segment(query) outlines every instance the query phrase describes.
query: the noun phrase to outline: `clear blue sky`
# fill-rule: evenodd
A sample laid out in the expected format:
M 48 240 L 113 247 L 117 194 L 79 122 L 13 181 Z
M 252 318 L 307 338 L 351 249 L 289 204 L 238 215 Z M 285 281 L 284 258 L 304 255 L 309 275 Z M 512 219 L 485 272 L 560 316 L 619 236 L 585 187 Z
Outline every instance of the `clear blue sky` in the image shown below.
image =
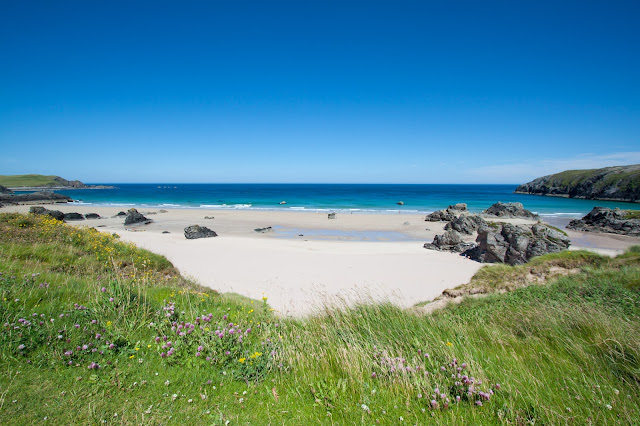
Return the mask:
M 350 182 L 401 183 L 518 183 L 565 169 L 640 163 L 640 1 L 490 1 L 224 1 L 42 1 L 0 0 L 0 174 L 43 173 L 91 182 Z

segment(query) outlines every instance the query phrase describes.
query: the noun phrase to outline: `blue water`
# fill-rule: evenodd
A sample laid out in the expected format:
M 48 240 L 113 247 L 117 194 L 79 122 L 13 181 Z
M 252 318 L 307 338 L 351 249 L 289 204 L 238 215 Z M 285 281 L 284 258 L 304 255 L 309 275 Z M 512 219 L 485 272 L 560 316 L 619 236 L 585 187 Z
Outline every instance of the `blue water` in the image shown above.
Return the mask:
M 159 208 L 192 208 L 324 211 L 375 213 L 428 213 L 458 202 L 466 202 L 471 212 L 478 212 L 497 202 L 521 202 L 527 209 L 545 216 L 581 217 L 595 206 L 600 206 L 639 209 L 639 204 L 514 194 L 515 185 L 379 184 L 113 184 L 118 189 L 92 190 L 69 190 L 57 191 L 73 198 L 82 204 L 110 206 L 139 206 Z M 405 205 L 396 205 L 401 200 Z M 286 200 L 286 204 L 279 203 Z

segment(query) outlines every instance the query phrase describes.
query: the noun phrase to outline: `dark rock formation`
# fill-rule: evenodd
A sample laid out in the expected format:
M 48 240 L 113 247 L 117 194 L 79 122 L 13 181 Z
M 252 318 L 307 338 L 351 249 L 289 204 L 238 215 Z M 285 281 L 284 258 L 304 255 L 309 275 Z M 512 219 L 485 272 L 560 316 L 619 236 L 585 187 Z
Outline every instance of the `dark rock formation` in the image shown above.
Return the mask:
M 48 215 L 54 218 L 55 219 L 62 221 L 64 220 L 64 213 L 58 210 L 49 210 L 43 207 L 39 206 L 34 206 L 30 207 L 29 213 L 41 215 Z
M 171 232 L 169 231 L 162 231 L 162 234 L 168 234 Z
M 400 201 L 396 203 L 398 204 L 396 205 L 404 205 L 404 202 Z
M 442 251 L 463 252 L 475 246 L 475 244 L 465 242 L 457 232 L 452 230 L 447 230 L 444 234 L 435 236 L 433 242 L 424 244 L 424 248 L 433 250 Z
M 64 220 L 66 221 L 70 221 L 85 220 L 84 216 L 81 214 L 76 212 L 73 212 L 69 213 L 65 213 L 64 216 Z
M 518 186 L 514 192 L 519 193 L 589 199 L 634 202 L 640 202 L 640 164 L 635 165 L 610 167 L 598 169 L 578 170 L 570 170 L 559 173 L 538 178 L 528 183 Z
M 0 194 L 0 202 L 7 204 L 39 203 L 64 203 L 74 201 L 69 197 L 65 195 L 45 191 L 31 193 L 19 194 L 12 193 L 8 194 Z
M 0 194 L 11 194 L 14 192 L 8 188 L 4 187 L 5 186 L 0 185 Z
M 130 208 L 132 209 L 129 209 L 125 218 L 124 224 L 127 225 L 135 224 L 139 223 L 148 224 L 152 222 L 151 220 L 147 218 L 136 210 L 135 208 Z
M 194 225 L 184 228 L 184 234 L 187 239 L 195 239 L 202 238 L 217 237 L 217 234 L 213 231 L 205 227 L 202 227 L 198 225 Z
M 118 217 L 125 216 L 128 214 L 123 211 L 121 211 L 114 216 L 114 217 Z
M 486 221 L 478 215 L 474 215 L 462 214 L 445 225 L 445 230 L 453 230 L 459 232 L 463 234 L 470 235 L 474 234 L 480 227 L 487 225 Z
M 254 231 L 260 233 L 265 233 L 273 231 L 271 226 L 268 227 L 262 228 L 255 228 Z
M 336 213 L 329 213 L 328 215 L 328 219 L 336 219 Z
M 570 244 L 569 238 L 557 230 L 542 224 L 526 225 L 519 225 L 503 224 L 496 227 L 483 227 L 478 230 L 477 246 L 462 253 L 467 257 L 483 263 L 506 263 L 511 265 L 522 264 L 539 255 L 557 252 L 567 249 Z
M 436 211 L 426 216 L 425 221 L 430 221 L 434 222 L 439 221 L 444 221 L 448 222 L 453 220 L 457 218 L 461 213 L 467 211 L 467 204 L 463 203 L 456 203 L 458 204 L 448 206 L 447 210 L 442 210 Z
M 99 214 L 95 213 L 87 213 L 89 214 L 85 214 L 85 218 L 88 219 L 99 219 L 102 217 Z
M 494 216 L 504 218 L 514 218 L 537 219 L 540 217 L 528 210 L 524 209 L 522 204 L 517 202 L 509 203 L 505 203 L 499 202 L 494 204 L 483 212 L 486 215 Z
M 628 212 L 620 209 L 613 209 L 602 207 L 594 207 L 593 210 L 581 219 L 572 220 L 567 226 L 568 229 L 590 232 L 602 232 L 619 234 L 633 236 L 640 236 L 640 219 L 636 218 L 630 218 Z
M 215 217 L 211 216 L 205 216 L 204 219 L 215 219 Z

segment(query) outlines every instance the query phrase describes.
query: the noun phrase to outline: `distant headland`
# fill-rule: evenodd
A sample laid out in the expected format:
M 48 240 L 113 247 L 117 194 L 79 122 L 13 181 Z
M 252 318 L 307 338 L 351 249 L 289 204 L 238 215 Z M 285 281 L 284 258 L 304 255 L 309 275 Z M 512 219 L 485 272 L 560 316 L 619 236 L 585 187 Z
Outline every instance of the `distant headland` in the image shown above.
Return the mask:
M 27 191 L 73 189 L 113 189 L 116 187 L 101 185 L 87 185 L 78 180 L 68 180 L 58 176 L 50 175 L 29 174 L 25 175 L 0 175 L 0 185 L 14 191 Z
M 558 173 L 537 178 L 530 182 L 517 187 L 515 193 L 599 200 L 632 202 L 636 203 L 640 202 L 640 164 L 633 165 L 608 167 L 599 169 L 575 170 L 569 170 Z

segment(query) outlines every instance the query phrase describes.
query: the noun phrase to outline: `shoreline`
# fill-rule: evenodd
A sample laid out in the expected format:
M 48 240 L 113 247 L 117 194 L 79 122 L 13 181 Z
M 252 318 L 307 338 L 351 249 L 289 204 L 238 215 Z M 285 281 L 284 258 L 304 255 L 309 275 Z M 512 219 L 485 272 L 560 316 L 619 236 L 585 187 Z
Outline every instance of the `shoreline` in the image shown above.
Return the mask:
M 267 296 L 269 304 L 282 316 L 305 316 L 330 305 L 352 305 L 358 302 L 390 302 L 404 309 L 433 299 L 446 290 L 466 283 L 484 265 L 450 252 L 440 252 L 424 249 L 422 244 L 432 241 L 434 236 L 443 232 L 445 222 L 425 222 L 423 214 L 337 214 L 335 219 L 328 219 L 327 212 L 194 209 L 153 209 L 139 205 L 138 210 L 154 222 L 148 225 L 124 226 L 124 217 L 114 217 L 124 207 L 101 207 L 93 205 L 57 204 L 54 208 L 64 212 L 99 213 L 103 218 L 68 222 L 73 226 L 93 227 L 100 231 L 118 234 L 121 239 L 167 257 L 182 274 L 207 287 L 223 292 L 237 293 L 257 300 Z M 583 248 L 609 255 L 620 253 L 628 246 L 640 243 L 640 239 L 615 235 L 589 234 L 566 230 L 573 242 L 571 249 Z M 196 225 L 207 227 L 216 232 L 219 237 L 187 240 L 183 233 L 185 226 Z M 28 212 L 30 205 L 3 207 L 0 212 Z M 511 223 L 532 223 L 536 221 L 508 218 Z M 272 232 L 258 233 L 254 229 L 272 227 Z M 467 241 L 474 241 L 476 236 L 467 236 Z

